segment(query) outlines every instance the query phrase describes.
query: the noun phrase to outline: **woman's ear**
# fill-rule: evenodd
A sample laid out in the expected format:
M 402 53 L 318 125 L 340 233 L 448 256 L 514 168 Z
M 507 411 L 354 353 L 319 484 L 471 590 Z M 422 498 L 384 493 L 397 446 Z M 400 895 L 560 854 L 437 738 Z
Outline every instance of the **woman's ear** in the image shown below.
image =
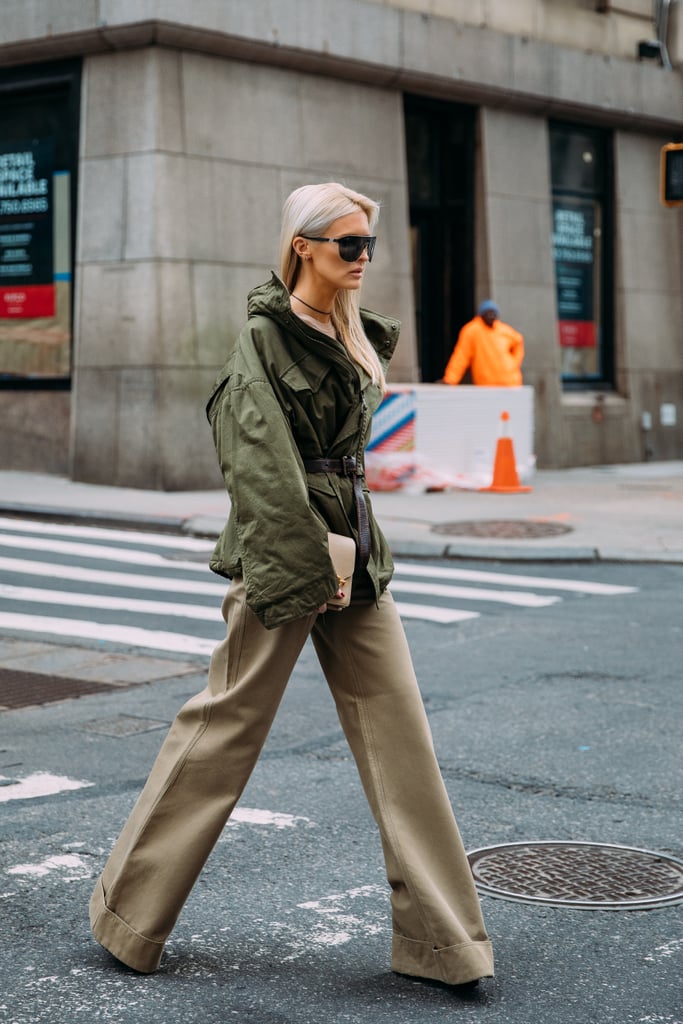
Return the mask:
M 310 255 L 310 245 L 307 239 L 306 239 L 301 236 L 296 236 L 292 242 L 292 247 L 299 258 L 303 260 L 307 259 Z

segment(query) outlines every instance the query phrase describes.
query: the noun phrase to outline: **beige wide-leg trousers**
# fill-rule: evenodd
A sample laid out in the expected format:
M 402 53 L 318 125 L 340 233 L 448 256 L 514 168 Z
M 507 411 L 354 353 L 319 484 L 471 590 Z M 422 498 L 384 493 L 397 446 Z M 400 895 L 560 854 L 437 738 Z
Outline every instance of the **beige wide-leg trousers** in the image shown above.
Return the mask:
M 229 632 L 212 656 L 207 688 L 182 707 L 166 738 L 146 784 L 116 844 L 90 901 L 90 919 L 94 937 L 120 961 L 141 972 L 154 972 L 160 961 L 164 944 L 197 877 L 250 777 L 290 676 L 309 633 L 333 695 L 342 727 L 357 763 L 364 790 L 380 830 L 390 887 L 393 925 L 392 968 L 396 971 L 458 985 L 493 973 L 493 959 L 470 869 L 435 756 L 431 736 L 402 625 L 389 592 L 378 603 L 353 606 L 341 612 L 316 615 L 267 631 L 246 605 L 242 581 L 234 580 L 222 605 Z

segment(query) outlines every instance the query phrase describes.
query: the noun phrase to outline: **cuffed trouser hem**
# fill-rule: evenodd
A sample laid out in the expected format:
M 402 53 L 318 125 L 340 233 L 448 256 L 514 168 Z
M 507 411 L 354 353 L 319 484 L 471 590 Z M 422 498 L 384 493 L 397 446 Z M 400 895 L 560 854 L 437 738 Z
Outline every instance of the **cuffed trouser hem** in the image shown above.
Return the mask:
M 153 973 L 159 965 L 163 951 L 164 942 L 150 939 L 136 932 L 106 906 L 104 890 L 100 880 L 93 893 L 90 902 L 90 921 L 92 932 L 96 940 L 117 959 L 129 967 L 141 973 Z
M 490 941 L 481 941 L 469 942 L 441 948 L 434 948 L 429 942 L 413 940 L 394 932 L 392 944 L 392 970 L 407 975 L 435 980 L 452 985 L 466 984 L 484 977 L 492 977 L 494 973 L 492 947 Z

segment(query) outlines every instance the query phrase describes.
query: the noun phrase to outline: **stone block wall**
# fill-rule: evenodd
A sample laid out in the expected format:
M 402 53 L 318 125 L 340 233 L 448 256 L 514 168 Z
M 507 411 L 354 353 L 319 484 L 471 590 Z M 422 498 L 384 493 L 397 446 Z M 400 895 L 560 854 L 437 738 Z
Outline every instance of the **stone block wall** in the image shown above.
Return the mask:
M 393 379 L 415 379 L 414 318 L 407 218 L 407 197 L 401 95 L 397 93 L 276 68 L 155 47 L 87 58 L 84 68 L 81 179 L 77 260 L 77 313 L 71 471 L 75 479 L 168 489 L 221 485 L 203 409 L 206 394 L 246 316 L 246 293 L 277 267 L 281 204 L 291 189 L 308 182 L 339 179 L 381 201 L 380 240 L 363 295 L 364 304 L 397 315 L 405 324 Z
M 682 265 L 683 210 L 663 207 L 658 199 L 660 149 L 666 138 L 649 138 L 633 133 L 619 132 L 615 138 L 616 192 L 617 336 L 620 347 L 616 357 L 619 370 L 618 391 L 630 399 L 632 421 L 638 431 L 645 412 L 652 423 L 651 429 L 644 431 L 639 446 L 644 456 L 665 459 L 680 458 L 683 451 L 683 318 Z M 677 409 L 677 424 L 669 424 L 661 407 L 673 404 Z
M 12 390 L 0 392 L 0 430 L 2 439 L 0 467 L 17 471 L 54 473 L 66 476 L 69 469 L 69 434 L 71 397 L 68 391 L 34 390 Z
M 552 225 L 548 133 L 547 122 L 542 118 L 483 108 L 480 113 L 481 149 L 481 199 L 488 267 L 486 292 L 494 296 L 500 307 L 502 319 L 514 325 L 525 337 L 524 383 L 533 385 L 535 390 L 536 454 L 541 464 L 551 464 L 561 446 L 562 424 L 558 413 L 561 403 L 560 369 L 552 246 Z
M 621 0 L 617 2 L 592 0 L 371 0 L 378 4 L 418 12 L 424 15 L 452 20 L 466 25 L 489 28 L 500 33 L 530 38 L 595 53 L 601 53 L 628 58 L 636 58 L 638 40 L 653 38 L 653 0 Z

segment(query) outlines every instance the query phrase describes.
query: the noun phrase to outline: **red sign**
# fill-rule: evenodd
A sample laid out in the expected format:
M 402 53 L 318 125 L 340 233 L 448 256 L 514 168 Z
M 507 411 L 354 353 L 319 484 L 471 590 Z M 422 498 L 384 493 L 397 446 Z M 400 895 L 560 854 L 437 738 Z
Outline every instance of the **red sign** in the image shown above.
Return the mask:
M 55 313 L 55 290 L 54 285 L 16 285 L 0 288 L 0 318 L 26 318 L 53 317 Z
M 596 343 L 596 326 L 594 321 L 579 321 L 561 320 L 559 323 L 559 335 L 560 345 L 566 347 L 595 347 Z

